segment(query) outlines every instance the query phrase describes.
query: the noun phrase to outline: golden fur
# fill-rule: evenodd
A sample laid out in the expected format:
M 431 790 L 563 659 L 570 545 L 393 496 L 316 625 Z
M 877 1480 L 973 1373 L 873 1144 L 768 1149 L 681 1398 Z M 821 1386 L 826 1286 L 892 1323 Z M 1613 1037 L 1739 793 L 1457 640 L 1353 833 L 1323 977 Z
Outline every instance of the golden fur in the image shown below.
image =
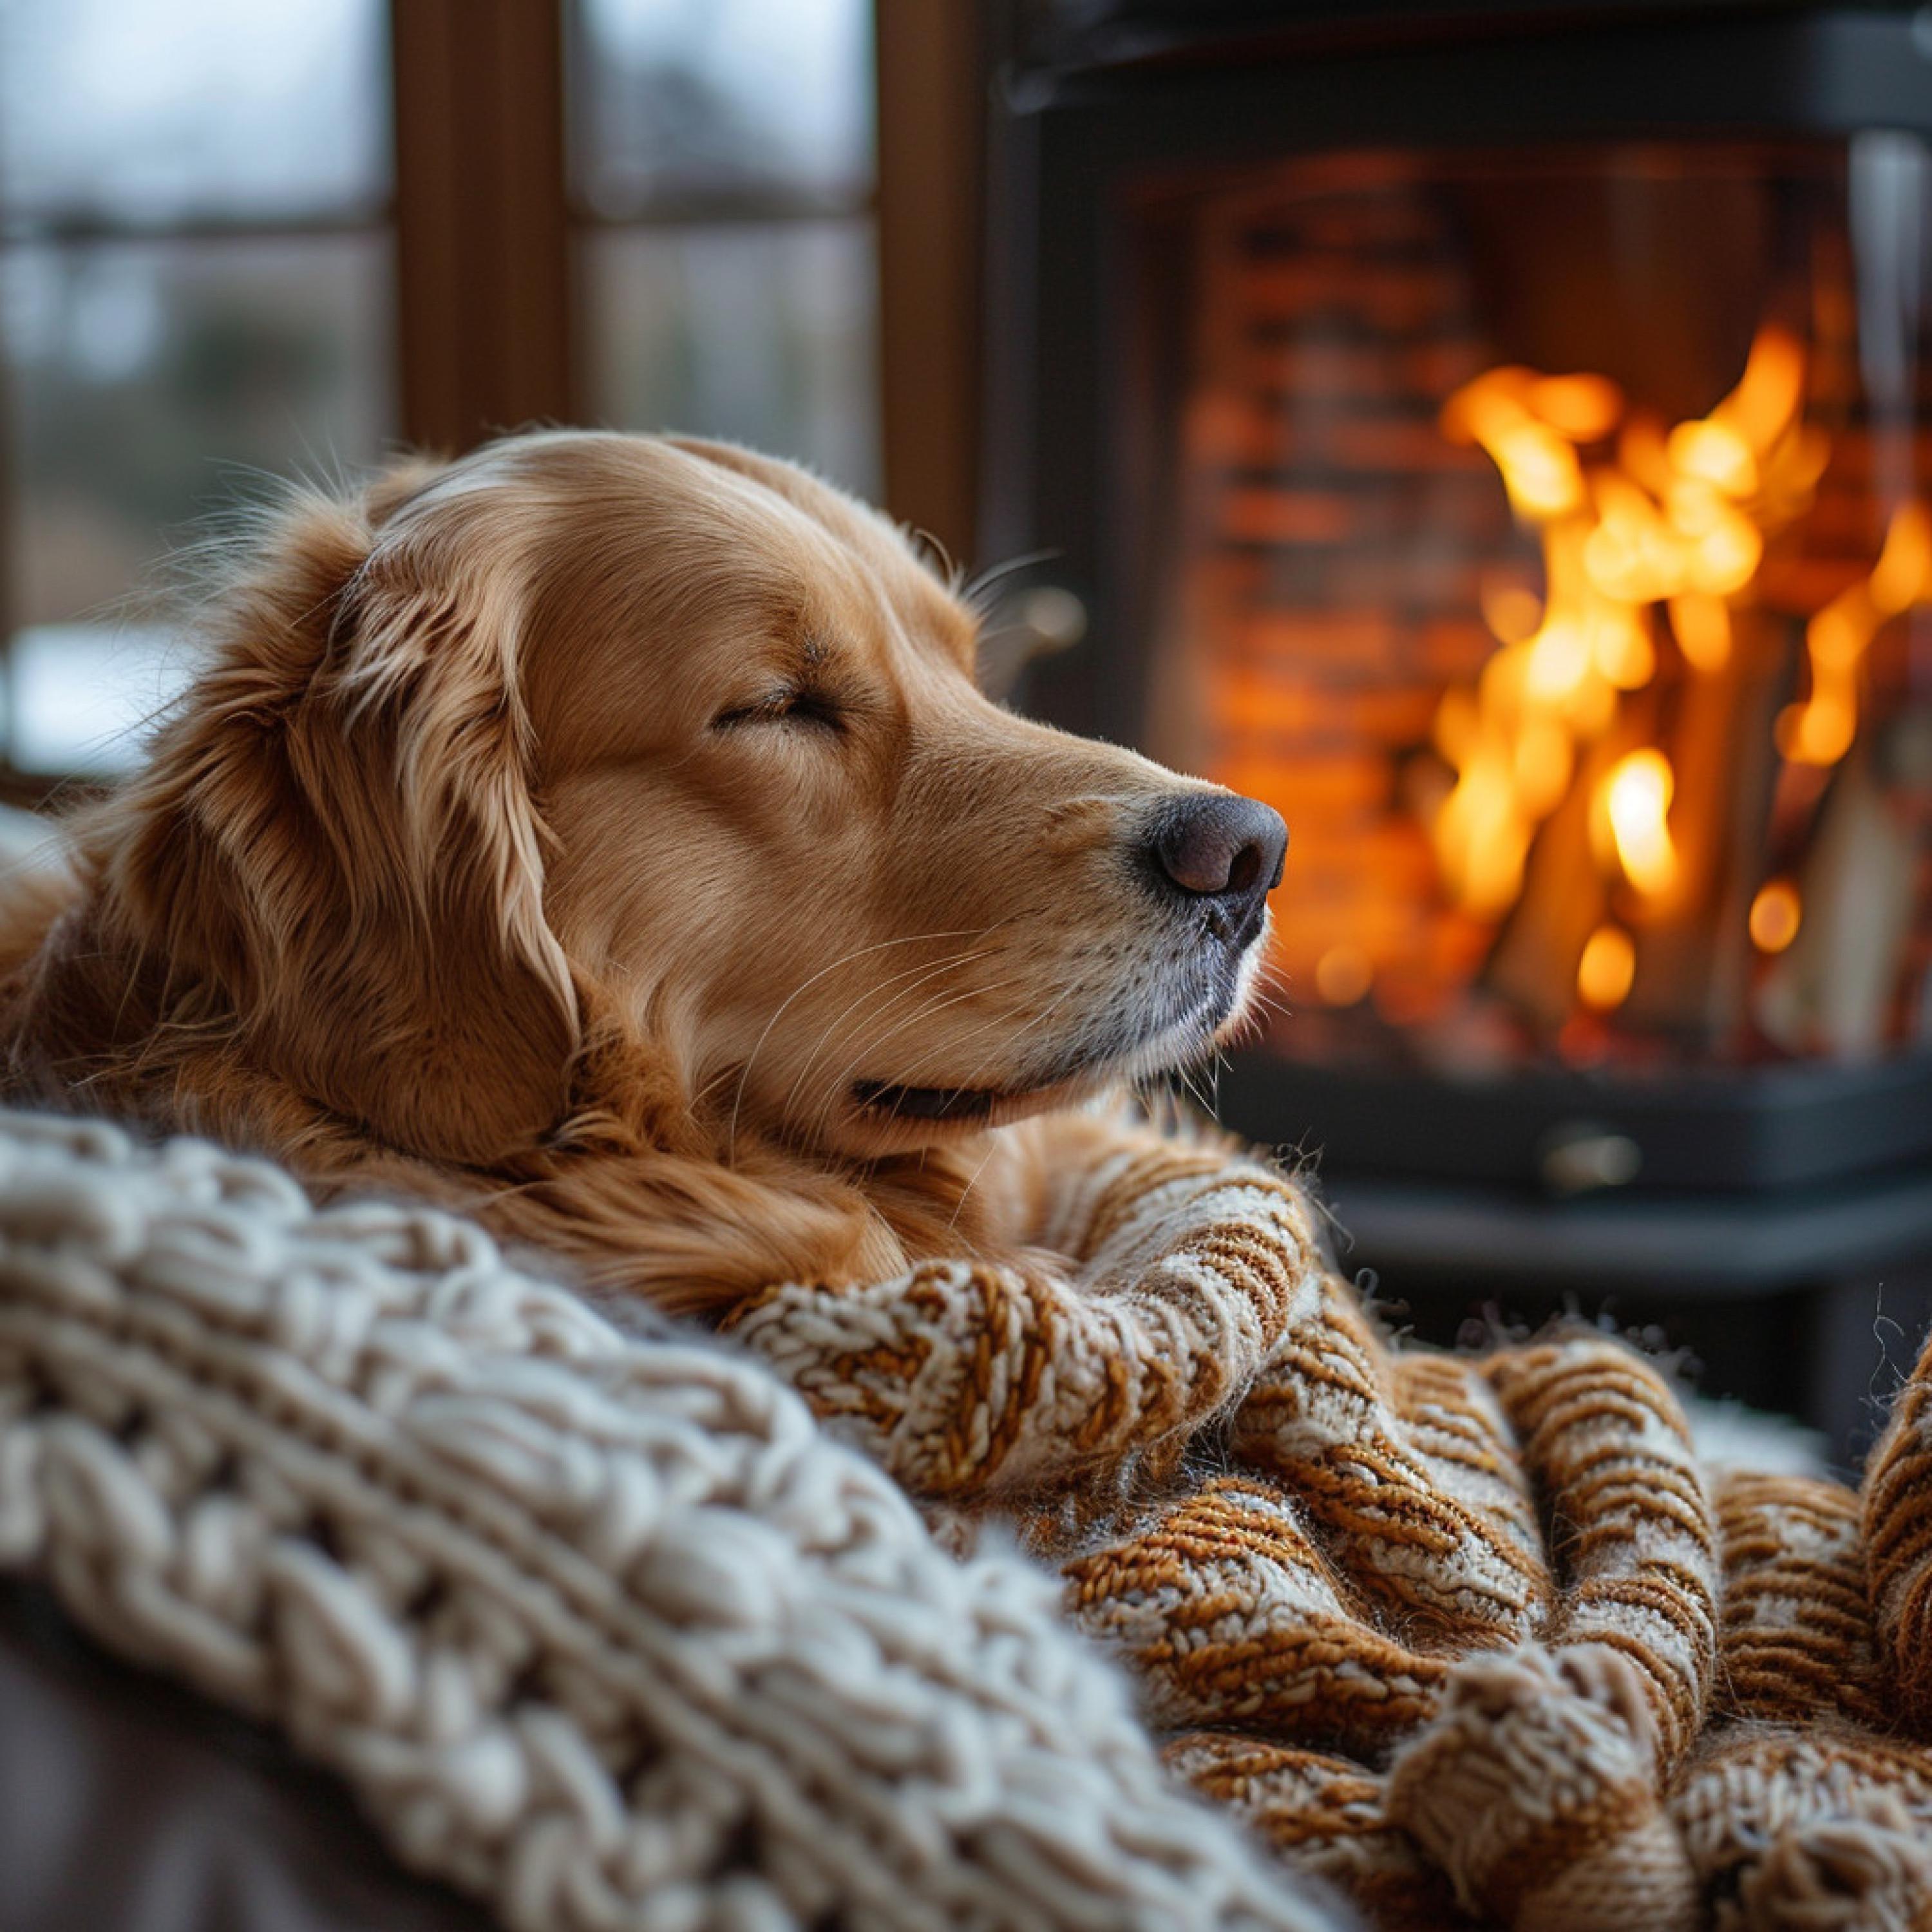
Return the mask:
M 258 531 L 207 612 L 207 667 L 130 782 L 74 821 L 62 868 L 16 880 L 0 908 L 0 1030 L 11 1089 L 269 1151 L 315 1184 L 398 1186 L 471 1207 L 506 1236 L 572 1254 L 588 1278 L 683 1309 L 718 1308 L 776 1279 L 877 1276 L 932 1252 L 998 1252 L 1024 1240 L 1029 1214 L 1019 1117 L 1063 1112 L 1092 1092 L 1197 1053 L 1244 1004 L 1257 946 L 1221 964 L 1226 996 L 1203 1006 L 1196 928 L 1157 908 L 1122 855 L 1162 803 L 1204 791 L 1129 752 L 1022 721 L 974 688 L 975 616 L 898 530 L 790 465 L 692 441 L 560 432 L 508 440 L 450 466 L 404 465 L 350 497 L 299 496 Z M 880 1090 L 971 1089 L 990 1097 L 970 1120 L 911 1118 L 865 1099 Z

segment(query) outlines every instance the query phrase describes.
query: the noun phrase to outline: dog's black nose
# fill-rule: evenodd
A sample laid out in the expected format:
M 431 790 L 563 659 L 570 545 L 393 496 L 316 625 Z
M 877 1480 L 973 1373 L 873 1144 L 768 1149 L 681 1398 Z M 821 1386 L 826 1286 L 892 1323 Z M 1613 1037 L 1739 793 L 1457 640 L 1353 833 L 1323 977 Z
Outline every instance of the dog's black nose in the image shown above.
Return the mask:
M 1278 812 L 1258 801 L 1233 794 L 1204 794 L 1188 796 L 1167 808 L 1157 822 L 1151 840 L 1151 853 L 1162 877 L 1184 892 L 1204 898 L 1229 896 L 1259 898 L 1280 882 L 1288 839 L 1287 827 Z

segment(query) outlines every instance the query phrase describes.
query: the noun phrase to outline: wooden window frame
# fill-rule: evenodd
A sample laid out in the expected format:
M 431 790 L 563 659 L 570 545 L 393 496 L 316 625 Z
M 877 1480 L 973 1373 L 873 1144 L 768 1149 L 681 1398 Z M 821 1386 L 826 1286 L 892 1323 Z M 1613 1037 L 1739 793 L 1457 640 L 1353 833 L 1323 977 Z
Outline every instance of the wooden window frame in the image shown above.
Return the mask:
M 956 560 L 972 560 L 976 549 L 980 438 L 984 138 L 997 9 L 985 0 L 875 0 L 880 350 L 884 499 L 893 514 L 934 536 Z
M 403 437 L 413 447 L 454 455 L 495 434 L 536 424 L 569 422 L 576 415 L 566 162 L 564 0 L 391 0 L 391 32 L 395 166 L 395 244 L 400 400 Z

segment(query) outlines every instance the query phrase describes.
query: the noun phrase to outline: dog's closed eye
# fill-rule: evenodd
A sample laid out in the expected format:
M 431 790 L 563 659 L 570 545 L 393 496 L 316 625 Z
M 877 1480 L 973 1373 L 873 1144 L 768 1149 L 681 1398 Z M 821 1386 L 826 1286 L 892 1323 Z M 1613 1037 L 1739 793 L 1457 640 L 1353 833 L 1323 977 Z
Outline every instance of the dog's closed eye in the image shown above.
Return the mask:
M 845 717 L 841 706 L 826 693 L 808 688 L 785 686 L 749 702 L 730 707 L 716 714 L 711 722 L 713 730 L 728 730 L 756 724 L 770 723 L 798 724 L 840 733 L 845 728 Z

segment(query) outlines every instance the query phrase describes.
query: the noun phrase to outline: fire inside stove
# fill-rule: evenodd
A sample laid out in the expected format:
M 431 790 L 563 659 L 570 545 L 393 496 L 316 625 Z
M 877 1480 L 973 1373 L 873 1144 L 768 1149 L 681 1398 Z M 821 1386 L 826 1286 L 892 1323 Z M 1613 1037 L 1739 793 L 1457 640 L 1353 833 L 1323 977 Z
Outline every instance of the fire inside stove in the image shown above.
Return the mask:
M 1448 1067 L 1864 1055 L 1923 1039 L 1932 968 L 1932 554 L 1919 332 L 1932 172 L 1918 143 L 1878 136 L 1861 148 L 1628 149 L 1432 165 L 1411 157 L 1332 158 L 1289 163 L 1198 200 L 1187 216 L 1193 292 L 1177 419 L 1179 538 L 1150 708 L 1156 749 L 1279 805 L 1294 832 L 1274 962 L 1292 1016 L 1279 1043 L 1300 1056 L 1396 1058 Z

